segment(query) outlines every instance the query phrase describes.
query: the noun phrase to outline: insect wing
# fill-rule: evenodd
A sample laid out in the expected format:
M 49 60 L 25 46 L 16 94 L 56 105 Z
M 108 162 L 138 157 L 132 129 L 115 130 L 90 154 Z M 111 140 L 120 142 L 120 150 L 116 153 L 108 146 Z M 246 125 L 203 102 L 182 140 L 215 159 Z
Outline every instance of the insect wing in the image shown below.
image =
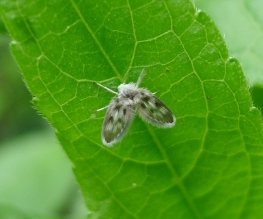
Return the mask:
M 139 104 L 138 105 L 137 111 L 141 118 L 150 123 L 156 126 L 165 128 L 169 128 L 174 126 L 176 121 L 175 117 L 169 108 L 160 100 L 154 95 L 148 91 L 148 92 L 143 91 L 145 92 Z
M 132 121 L 134 117 L 134 109 L 130 106 L 123 106 L 123 105 L 118 102 L 120 102 L 118 98 L 117 98 L 113 100 L 112 101 L 109 106 L 104 120 L 102 131 L 102 140 L 105 145 L 110 146 L 117 142 L 123 137 Z

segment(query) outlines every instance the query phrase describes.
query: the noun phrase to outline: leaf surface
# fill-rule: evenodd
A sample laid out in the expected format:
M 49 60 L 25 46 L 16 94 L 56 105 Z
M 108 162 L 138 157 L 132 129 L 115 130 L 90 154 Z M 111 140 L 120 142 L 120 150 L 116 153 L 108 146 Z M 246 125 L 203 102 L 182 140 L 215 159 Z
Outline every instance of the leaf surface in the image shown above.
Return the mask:
M 123 1 L 119 0 L 107 1 L 26 1 L 16 1 L 2 1 L 0 5 L 3 20 L 14 40 L 12 47 L 15 56 L 22 70 L 26 82 L 34 97 L 34 101 L 38 108 L 48 119 L 57 132 L 57 136 L 72 162 L 90 213 L 88 218 L 141 218 L 146 219 L 165 218 L 257 218 L 262 214 L 263 200 L 263 166 L 262 129 L 260 113 L 252 104 L 245 79 L 237 60 L 229 57 L 228 52 L 220 34 L 212 21 L 205 13 L 196 10 L 188 0 L 142 1 Z M 159 129 L 146 124 L 137 117 L 123 140 L 112 148 L 107 148 L 101 144 L 100 132 L 105 112 L 96 110 L 107 105 L 113 96 L 93 82 L 98 82 L 114 90 L 120 83 L 136 81 L 143 67 L 147 73 L 141 85 L 149 89 L 171 108 L 177 118 L 177 124 L 172 129 Z

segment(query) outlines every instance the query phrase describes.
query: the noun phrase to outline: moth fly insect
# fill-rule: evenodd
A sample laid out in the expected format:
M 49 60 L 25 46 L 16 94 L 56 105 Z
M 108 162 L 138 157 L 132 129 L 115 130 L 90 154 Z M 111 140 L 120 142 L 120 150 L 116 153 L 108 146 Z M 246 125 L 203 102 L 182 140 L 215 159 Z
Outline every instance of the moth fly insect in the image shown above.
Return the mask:
M 110 102 L 107 106 L 97 110 L 100 111 L 107 108 L 106 116 L 103 123 L 101 135 L 103 144 L 107 146 L 111 146 L 121 140 L 127 131 L 137 113 L 145 121 L 155 126 L 163 128 L 170 128 L 175 125 L 176 119 L 174 115 L 170 109 L 159 99 L 152 92 L 147 89 L 138 87 L 145 73 L 144 69 L 143 69 L 136 83 L 120 84 L 118 87 L 118 93 L 98 83 L 97 85 L 112 93 L 116 95 Z

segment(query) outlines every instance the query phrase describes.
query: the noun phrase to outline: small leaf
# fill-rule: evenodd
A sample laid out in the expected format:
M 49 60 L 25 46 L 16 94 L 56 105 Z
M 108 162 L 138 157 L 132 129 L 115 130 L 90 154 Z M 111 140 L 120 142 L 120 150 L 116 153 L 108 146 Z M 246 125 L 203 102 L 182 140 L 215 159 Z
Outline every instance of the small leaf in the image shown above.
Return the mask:
M 142 1 L 61 1 L 47 2 L 38 0 L 34 1 L 2 1 L 0 5 L 3 19 L 14 40 L 12 48 L 30 90 L 35 98 L 35 103 L 40 111 L 45 115 L 56 130 L 61 143 L 70 158 L 90 212 L 89 218 L 165 218 L 259 218 L 262 212 L 263 198 L 261 194 L 263 190 L 263 144 L 261 118 L 259 111 L 253 107 L 244 76 L 237 60 L 230 58 L 222 38 L 214 24 L 206 14 L 196 10 L 188 0 Z M 177 123 L 173 129 L 158 129 L 142 122 L 139 118 L 135 119 L 127 135 L 121 142 L 112 148 L 106 148 L 102 144 L 100 135 L 104 112 L 96 110 L 107 105 L 113 95 L 97 86 L 94 82 L 98 82 L 112 89 L 124 82 L 136 81 L 143 67 L 147 73 L 141 85 L 153 91 L 168 105 L 177 117 Z

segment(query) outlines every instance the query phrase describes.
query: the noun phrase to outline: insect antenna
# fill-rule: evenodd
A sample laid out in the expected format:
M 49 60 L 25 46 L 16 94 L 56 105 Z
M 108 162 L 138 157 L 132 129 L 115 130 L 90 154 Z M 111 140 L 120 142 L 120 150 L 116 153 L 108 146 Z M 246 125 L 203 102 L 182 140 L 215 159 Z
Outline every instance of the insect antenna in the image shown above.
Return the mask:
M 97 82 L 95 82 L 97 85 L 112 93 L 116 95 L 118 95 L 118 93 L 103 85 Z
M 138 88 L 142 80 L 145 75 L 145 69 L 142 69 L 142 70 L 138 79 L 136 83 L 136 85 Z
M 110 92 L 111 93 L 112 93 L 116 95 L 118 95 L 118 93 L 103 85 L 97 82 L 95 82 L 97 85 Z M 98 112 L 108 108 L 109 105 L 106 106 L 98 109 L 95 111 Z

